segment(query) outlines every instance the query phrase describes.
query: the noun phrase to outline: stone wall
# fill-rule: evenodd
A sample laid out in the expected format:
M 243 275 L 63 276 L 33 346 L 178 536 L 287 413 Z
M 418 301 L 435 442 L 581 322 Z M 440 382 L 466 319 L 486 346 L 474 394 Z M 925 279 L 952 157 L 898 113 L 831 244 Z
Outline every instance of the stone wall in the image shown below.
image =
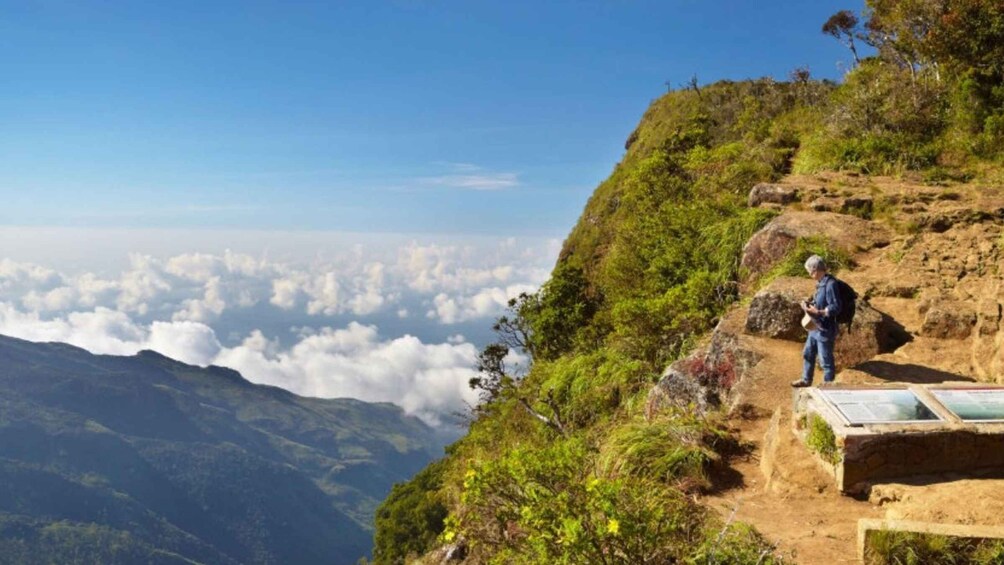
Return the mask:
M 804 442 L 806 438 L 805 422 L 815 414 L 823 418 L 833 430 L 840 457 L 836 465 L 814 454 L 821 468 L 833 476 L 840 491 L 846 493 L 864 493 L 875 482 L 942 473 L 977 474 L 989 472 L 1004 472 L 1004 423 L 963 423 L 953 414 L 934 400 L 924 387 L 915 386 L 910 389 L 943 419 L 939 422 L 872 424 L 849 426 L 822 397 L 817 389 L 802 389 L 794 393 L 793 426 L 795 434 Z
M 836 478 L 842 491 L 852 492 L 861 491 L 866 485 L 879 479 L 888 479 L 950 472 L 971 473 L 1004 470 L 1004 433 L 982 433 L 968 429 L 937 429 L 929 431 L 920 431 L 878 434 L 866 436 L 849 436 L 844 438 L 842 459 Z

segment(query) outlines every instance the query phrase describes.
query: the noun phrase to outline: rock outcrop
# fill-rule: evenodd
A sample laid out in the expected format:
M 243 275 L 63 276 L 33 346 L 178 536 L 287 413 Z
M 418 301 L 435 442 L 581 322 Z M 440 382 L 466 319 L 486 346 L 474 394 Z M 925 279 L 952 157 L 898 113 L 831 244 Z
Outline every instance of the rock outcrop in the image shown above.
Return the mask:
M 975 373 L 983 380 L 1004 382 L 1004 283 L 1000 280 L 993 280 L 985 284 L 980 295 L 976 312 L 976 324 L 973 329 L 972 336 L 972 363 Z
M 749 207 L 758 207 L 765 204 L 779 205 L 782 206 L 797 201 L 799 192 L 797 188 L 783 185 L 767 183 L 759 183 L 753 187 L 748 196 L 748 203 Z
M 813 210 L 819 212 L 834 212 L 844 214 L 853 214 L 859 216 L 870 216 L 873 210 L 873 198 L 865 196 L 837 197 L 826 196 L 822 196 L 812 201 L 808 206 Z
M 683 409 L 698 414 L 704 414 L 711 408 L 726 404 L 733 388 L 763 357 L 757 352 L 742 347 L 737 336 L 716 329 L 708 346 L 696 350 L 690 355 L 671 364 L 664 372 L 657 384 L 650 390 L 645 407 L 645 417 L 650 420 L 658 414 L 671 409 Z
M 800 279 L 792 277 L 780 277 L 754 296 L 750 305 L 745 327 L 748 333 L 776 339 L 799 341 L 805 340 L 806 333 L 800 324 L 803 312 L 799 304 L 813 295 L 815 284 L 811 279 Z
M 976 313 L 970 305 L 963 302 L 953 301 L 943 301 L 939 300 L 930 305 L 927 309 L 920 333 L 924 336 L 942 339 L 965 339 L 969 337 L 977 321 Z
M 919 228 L 937 233 L 942 233 L 955 226 L 977 224 L 991 220 L 1004 218 L 1004 209 L 988 211 L 963 207 L 957 207 L 920 215 L 917 224 Z
M 836 248 L 851 252 L 886 246 L 891 240 L 891 235 L 888 229 L 877 224 L 852 216 L 827 212 L 810 212 L 788 211 L 775 219 L 755 234 L 744 247 L 740 265 L 748 280 L 752 280 L 768 271 L 791 251 L 799 238 L 822 238 Z
M 673 363 L 665 370 L 657 384 L 651 389 L 646 400 L 645 413 L 646 419 L 650 420 L 659 414 L 671 409 L 682 409 L 692 411 L 698 414 L 704 414 L 716 402 L 708 387 L 702 386 L 696 376 L 689 373 L 691 360 L 687 359 Z

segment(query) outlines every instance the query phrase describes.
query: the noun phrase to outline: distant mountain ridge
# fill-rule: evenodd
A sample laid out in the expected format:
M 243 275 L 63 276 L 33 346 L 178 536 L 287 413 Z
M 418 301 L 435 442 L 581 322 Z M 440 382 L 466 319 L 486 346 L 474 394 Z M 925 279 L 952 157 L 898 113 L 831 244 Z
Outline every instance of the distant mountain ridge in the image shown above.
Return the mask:
M 230 368 L 189 366 L 148 350 L 131 357 L 99 356 L 66 344 L 29 342 L 0 335 L 0 560 L 11 562 L 288 563 L 354 563 L 371 549 L 373 510 L 395 482 L 406 480 L 440 453 L 444 440 L 436 431 L 392 404 L 373 404 L 356 400 L 303 398 L 279 388 L 252 384 Z

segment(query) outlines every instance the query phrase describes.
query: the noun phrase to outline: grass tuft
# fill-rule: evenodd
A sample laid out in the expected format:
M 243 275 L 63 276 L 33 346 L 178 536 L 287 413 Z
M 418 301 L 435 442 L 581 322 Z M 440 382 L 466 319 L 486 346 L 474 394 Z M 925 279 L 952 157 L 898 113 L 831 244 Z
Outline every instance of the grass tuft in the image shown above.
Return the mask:
M 914 532 L 906 532 L 885 530 L 873 534 L 869 537 L 864 560 L 865 565 L 926 565 L 930 564 L 951 565 L 999 565 L 1004 562 L 1004 540 L 977 540 Z
M 836 437 L 830 425 L 821 417 L 817 414 L 812 413 L 807 419 L 808 430 L 806 440 L 807 446 L 818 454 L 826 461 L 832 464 L 837 464 L 840 460 L 840 454 L 836 444 Z

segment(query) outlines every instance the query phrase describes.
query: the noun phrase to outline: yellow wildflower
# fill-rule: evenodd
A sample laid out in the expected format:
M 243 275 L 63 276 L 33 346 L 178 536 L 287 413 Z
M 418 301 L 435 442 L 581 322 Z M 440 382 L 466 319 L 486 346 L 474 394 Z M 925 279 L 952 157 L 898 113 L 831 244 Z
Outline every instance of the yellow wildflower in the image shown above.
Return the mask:
M 608 520 L 607 529 L 607 533 L 614 535 L 614 536 L 619 535 L 619 531 L 620 527 L 619 522 L 617 519 L 612 518 Z

